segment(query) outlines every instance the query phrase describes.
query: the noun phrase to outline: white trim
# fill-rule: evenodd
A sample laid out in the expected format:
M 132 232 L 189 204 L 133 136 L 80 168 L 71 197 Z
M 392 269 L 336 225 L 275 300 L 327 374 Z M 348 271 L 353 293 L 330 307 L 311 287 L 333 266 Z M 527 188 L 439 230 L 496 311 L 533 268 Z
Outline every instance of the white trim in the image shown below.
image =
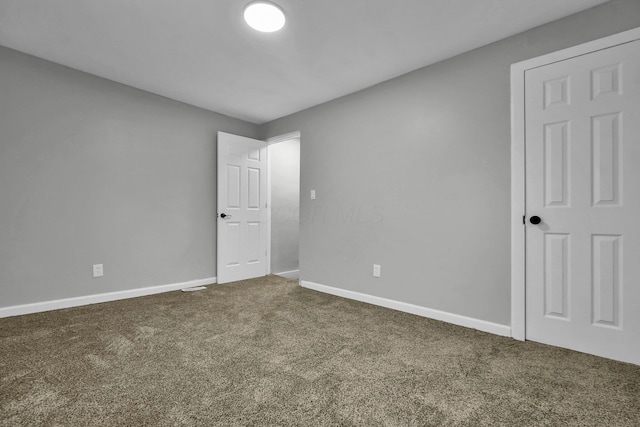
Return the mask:
M 525 174 L 524 111 L 517 106 L 524 106 L 524 70 L 520 70 L 515 63 L 511 68 L 511 126 L 512 130 L 511 141 L 511 327 L 512 337 L 519 340 L 525 339 L 525 247 L 525 226 L 522 219 L 525 214 Z
M 524 340 L 526 336 L 526 311 L 525 232 L 522 219 L 526 214 L 525 197 L 525 114 L 524 108 L 525 96 L 525 72 L 531 69 L 627 43 L 640 39 L 640 27 L 617 34 L 514 64 L 511 67 L 511 124 L 512 128 L 511 139 L 511 330 L 513 338 Z
M 571 47 L 558 51 L 550 53 L 512 64 L 512 69 L 517 68 L 523 71 L 561 61 L 612 47 L 618 45 L 628 43 L 640 39 L 640 27 L 633 29 Z
M 277 273 L 272 273 L 275 275 L 291 279 L 297 279 L 299 276 L 299 269 L 295 269 L 297 270 L 286 271 Z
M 291 132 L 277 136 L 269 138 L 266 141 L 268 145 L 271 145 L 280 142 L 288 141 L 289 140 L 299 138 L 301 137 L 301 132 L 299 131 L 293 131 L 295 132 Z
M 511 336 L 511 329 L 508 325 L 504 325 L 446 312 L 402 302 L 346 290 L 319 284 L 307 281 L 300 281 L 300 285 L 305 288 L 371 304 L 441 321 L 494 334 L 504 336 Z
M 267 202 L 267 221 L 266 228 L 267 226 L 267 231 L 266 264 L 266 273 L 267 275 L 271 274 L 271 259 L 272 223 L 272 188 L 271 190 L 272 181 L 271 164 L 270 145 L 268 141 L 266 150 L 267 156 L 267 196 L 266 194 Z
M 207 285 L 216 283 L 216 277 L 201 279 L 178 283 L 119 291 L 76 297 L 48 301 L 5 307 L 0 308 L 0 318 L 15 316 L 61 309 L 86 305 L 126 299 L 178 290 L 191 287 Z

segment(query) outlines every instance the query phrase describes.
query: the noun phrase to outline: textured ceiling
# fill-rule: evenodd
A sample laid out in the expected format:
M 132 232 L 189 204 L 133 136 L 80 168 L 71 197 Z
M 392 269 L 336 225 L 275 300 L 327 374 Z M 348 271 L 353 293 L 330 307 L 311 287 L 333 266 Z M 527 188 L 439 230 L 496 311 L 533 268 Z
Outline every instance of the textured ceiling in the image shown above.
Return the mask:
M 0 0 L 0 44 L 36 56 L 160 95 L 255 123 L 263 123 L 347 94 L 444 59 L 605 2 L 600 0 L 277 0 L 289 19 L 283 31 L 269 34 L 256 32 L 247 27 L 242 20 L 242 8 L 250 0 Z

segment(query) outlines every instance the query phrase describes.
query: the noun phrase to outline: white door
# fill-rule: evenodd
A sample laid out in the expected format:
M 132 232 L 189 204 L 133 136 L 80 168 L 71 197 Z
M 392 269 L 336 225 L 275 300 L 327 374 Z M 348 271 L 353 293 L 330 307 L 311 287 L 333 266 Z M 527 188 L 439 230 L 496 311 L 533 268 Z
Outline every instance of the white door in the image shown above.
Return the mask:
M 267 220 L 266 197 L 267 146 L 266 142 L 240 136 L 218 132 L 218 144 L 217 209 L 218 213 L 217 224 L 217 283 L 224 283 L 266 275 Z
M 640 40 L 529 70 L 525 73 L 526 164 L 526 339 L 620 360 L 640 364 Z M 531 221 L 535 215 L 542 221 L 535 226 Z

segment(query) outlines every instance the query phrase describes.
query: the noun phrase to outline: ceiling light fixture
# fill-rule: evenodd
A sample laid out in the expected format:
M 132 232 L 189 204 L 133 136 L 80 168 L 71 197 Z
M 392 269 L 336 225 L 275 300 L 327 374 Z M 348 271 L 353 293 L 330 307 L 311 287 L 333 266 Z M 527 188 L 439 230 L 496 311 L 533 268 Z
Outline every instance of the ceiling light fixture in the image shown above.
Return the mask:
M 275 4 L 267 1 L 256 1 L 248 4 L 244 10 L 244 18 L 248 25 L 257 31 L 266 32 L 274 32 L 279 30 L 285 25 L 285 15 L 281 8 Z

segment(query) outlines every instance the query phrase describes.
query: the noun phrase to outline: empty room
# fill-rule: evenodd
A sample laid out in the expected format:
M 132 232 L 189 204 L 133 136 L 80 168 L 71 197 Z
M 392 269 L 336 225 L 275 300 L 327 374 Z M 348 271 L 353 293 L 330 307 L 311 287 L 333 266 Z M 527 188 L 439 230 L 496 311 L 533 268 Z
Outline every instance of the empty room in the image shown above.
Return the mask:
M 0 426 L 640 426 L 640 1 L 636 0 L 128 0 L 0 0 Z

